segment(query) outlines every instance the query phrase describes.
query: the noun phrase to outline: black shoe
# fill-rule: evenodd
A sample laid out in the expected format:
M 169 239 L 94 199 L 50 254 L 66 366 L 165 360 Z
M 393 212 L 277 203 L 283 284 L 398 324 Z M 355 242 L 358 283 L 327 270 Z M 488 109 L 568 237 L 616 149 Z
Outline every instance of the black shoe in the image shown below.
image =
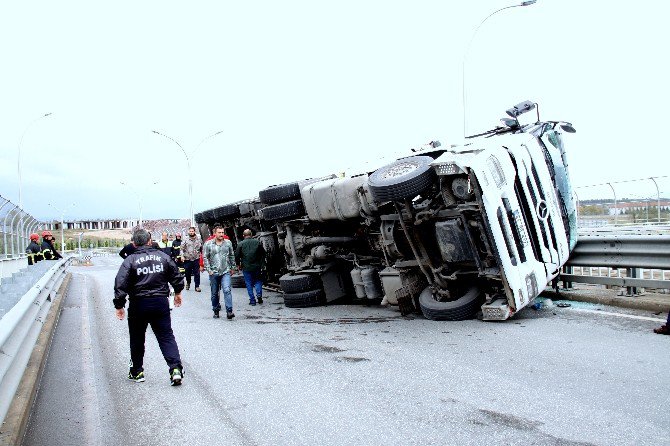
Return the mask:
M 667 325 L 662 325 L 662 326 L 658 328 L 653 330 L 655 334 L 670 335 L 670 327 Z
M 143 382 L 145 381 L 145 377 L 143 371 L 141 371 L 135 374 L 131 371 L 129 371 L 128 378 L 130 380 L 137 382 Z
M 189 290 L 190 288 L 190 283 L 187 283 L 185 287 L 185 290 Z
M 232 311 L 231 309 L 231 311 L 227 311 L 227 319 L 231 320 L 232 319 L 236 316 L 235 315 Z
M 213 318 L 217 318 L 221 317 L 219 315 L 219 310 L 214 310 L 214 313 Z
M 178 368 L 174 368 L 170 373 L 171 377 L 171 385 L 174 386 L 178 386 L 182 384 L 183 375 L 183 371 Z
M 260 297 L 257 297 L 257 303 L 259 304 L 263 304 L 263 300 L 262 297 L 258 296 Z

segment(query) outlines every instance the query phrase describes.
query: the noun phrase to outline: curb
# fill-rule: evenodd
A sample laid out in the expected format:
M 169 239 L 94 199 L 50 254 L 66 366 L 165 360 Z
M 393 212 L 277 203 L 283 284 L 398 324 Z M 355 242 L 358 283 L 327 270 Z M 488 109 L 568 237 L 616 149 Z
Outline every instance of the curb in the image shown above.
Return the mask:
M 61 312 L 62 305 L 71 279 L 71 273 L 67 273 L 56 294 L 41 330 L 21 380 L 3 423 L 0 435 L 0 446 L 21 445 L 23 440 L 30 416 L 31 410 L 37 394 L 53 337 Z
M 633 296 L 620 296 L 609 293 L 596 293 L 592 290 L 584 290 L 574 289 L 572 290 L 561 290 L 558 294 L 554 291 L 546 291 L 541 294 L 556 300 L 566 300 L 592 303 L 645 311 L 649 311 L 655 313 L 667 313 L 670 309 L 670 295 L 660 295 L 656 294 Z

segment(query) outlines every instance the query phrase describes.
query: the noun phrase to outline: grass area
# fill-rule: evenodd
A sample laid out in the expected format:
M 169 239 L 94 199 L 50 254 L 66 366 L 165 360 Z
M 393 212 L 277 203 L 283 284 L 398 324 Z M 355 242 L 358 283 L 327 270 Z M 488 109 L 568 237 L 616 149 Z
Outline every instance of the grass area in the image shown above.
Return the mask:
M 112 247 L 121 247 L 130 242 L 131 233 L 128 229 L 100 230 L 76 229 L 67 229 L 63 231 L 63 235 L 66 250 L 70 250 L 78 248 L 79 244 L 79 238 L 81 233 L 81 248 L 87 248 Z M 55 239 L 55 246 L 57 250 L 62 250 L 61 243 L 61 230 L 56 230 L 51 232 Z

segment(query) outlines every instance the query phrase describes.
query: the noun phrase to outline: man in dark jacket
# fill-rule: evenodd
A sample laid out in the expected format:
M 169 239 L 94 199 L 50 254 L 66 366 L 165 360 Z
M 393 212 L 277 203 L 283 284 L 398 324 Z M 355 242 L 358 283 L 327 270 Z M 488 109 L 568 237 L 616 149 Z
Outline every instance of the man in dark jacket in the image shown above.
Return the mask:
M 131 242 L 123 247 L 121 251 L 119 253 L 120 256 L 125 259 L 126 258 L 130 255 L 136 251 L 136 249 L 135 245 Z
M 169 369 L 171 385 L 180 385 L 184 374 L 178 347 L 171 326 L 171 318 L 168 297 L 170 292 L 169 285 L 175 290 L 174 303 L 176 308 L 182 305 L 181 293 L 183 289 L 183 277 L 174 261 L 161 250 L 153 248 L 149 232 L 139 228 L 132 236 L 132 242 L 138 249 L 124 260 L 116 276 L 114 290 L 115 294 L 114 303 L 117 319 L 124 320 L 126 296 L 129 296 L 128 323 L 130 338 L 131 362 L 128 379 L 138 382 L 144 382 L 143 362 L 146 328 L 150 324 Z
M 171 257 L 175 262 L 179 268 L 180 272 L 185 273 L 183 258 L 181 254 L 181 250 L 182 238 L 181 233 L 177 232 L 175 235 L 175 239 L 172 243 L 171 250 Z
M 258 239 L 252 238 L 252 233 L 250 229 L 245 229 L 243 233 L 244 239 L 238 245 L 235 254 L 238 267 L 243 273 L 247 290 L 250 300 L 249 304 L 255 306 L 257 301 L 260 305 L 263 303 L 262 294 L 262 283 L 261 272 L 265 259 L 265 251 L 262 245 Z M 254 297 L 254 288 L 256 293 Z
M 30 235 L 30 243 L 27 247 L 26 250 L 28 261 L 28 265 L 33 265 L 39 261 L 43 260 L 43 256 L 41 248 L 39 244 L 38 245 L 39 240 L 39 236 L 36 232 Z
M 44 259 L 49 260 L 55 260 L 62 259 L 62 255 L 57 252 L 53 244 L 54 238 L 50 231 L 42 231 L 42 237 L 43 241 L 41 245 L 41 249 Z

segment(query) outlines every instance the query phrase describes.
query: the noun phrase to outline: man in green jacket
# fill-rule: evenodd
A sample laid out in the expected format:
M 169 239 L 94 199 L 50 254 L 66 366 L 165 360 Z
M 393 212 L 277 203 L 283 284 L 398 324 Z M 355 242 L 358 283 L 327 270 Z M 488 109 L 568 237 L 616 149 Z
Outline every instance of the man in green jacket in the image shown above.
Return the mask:
M 238 245 L 235 254 L 238 267 L 243 273 L 247 290 L 250 300 L 249 304 L 255 306 L 257 301 L 260 305 L 263 303 L 262 294 L 262 284 L 261 271 L 264 265 L 265 257 L 265 251 L 262 245 L 258 239 L 252 238 L 252 233 L 250 229 L 245 229 L 243 233 L 244 239 Z M 254 287 L 256 295 L 254 297 Z

